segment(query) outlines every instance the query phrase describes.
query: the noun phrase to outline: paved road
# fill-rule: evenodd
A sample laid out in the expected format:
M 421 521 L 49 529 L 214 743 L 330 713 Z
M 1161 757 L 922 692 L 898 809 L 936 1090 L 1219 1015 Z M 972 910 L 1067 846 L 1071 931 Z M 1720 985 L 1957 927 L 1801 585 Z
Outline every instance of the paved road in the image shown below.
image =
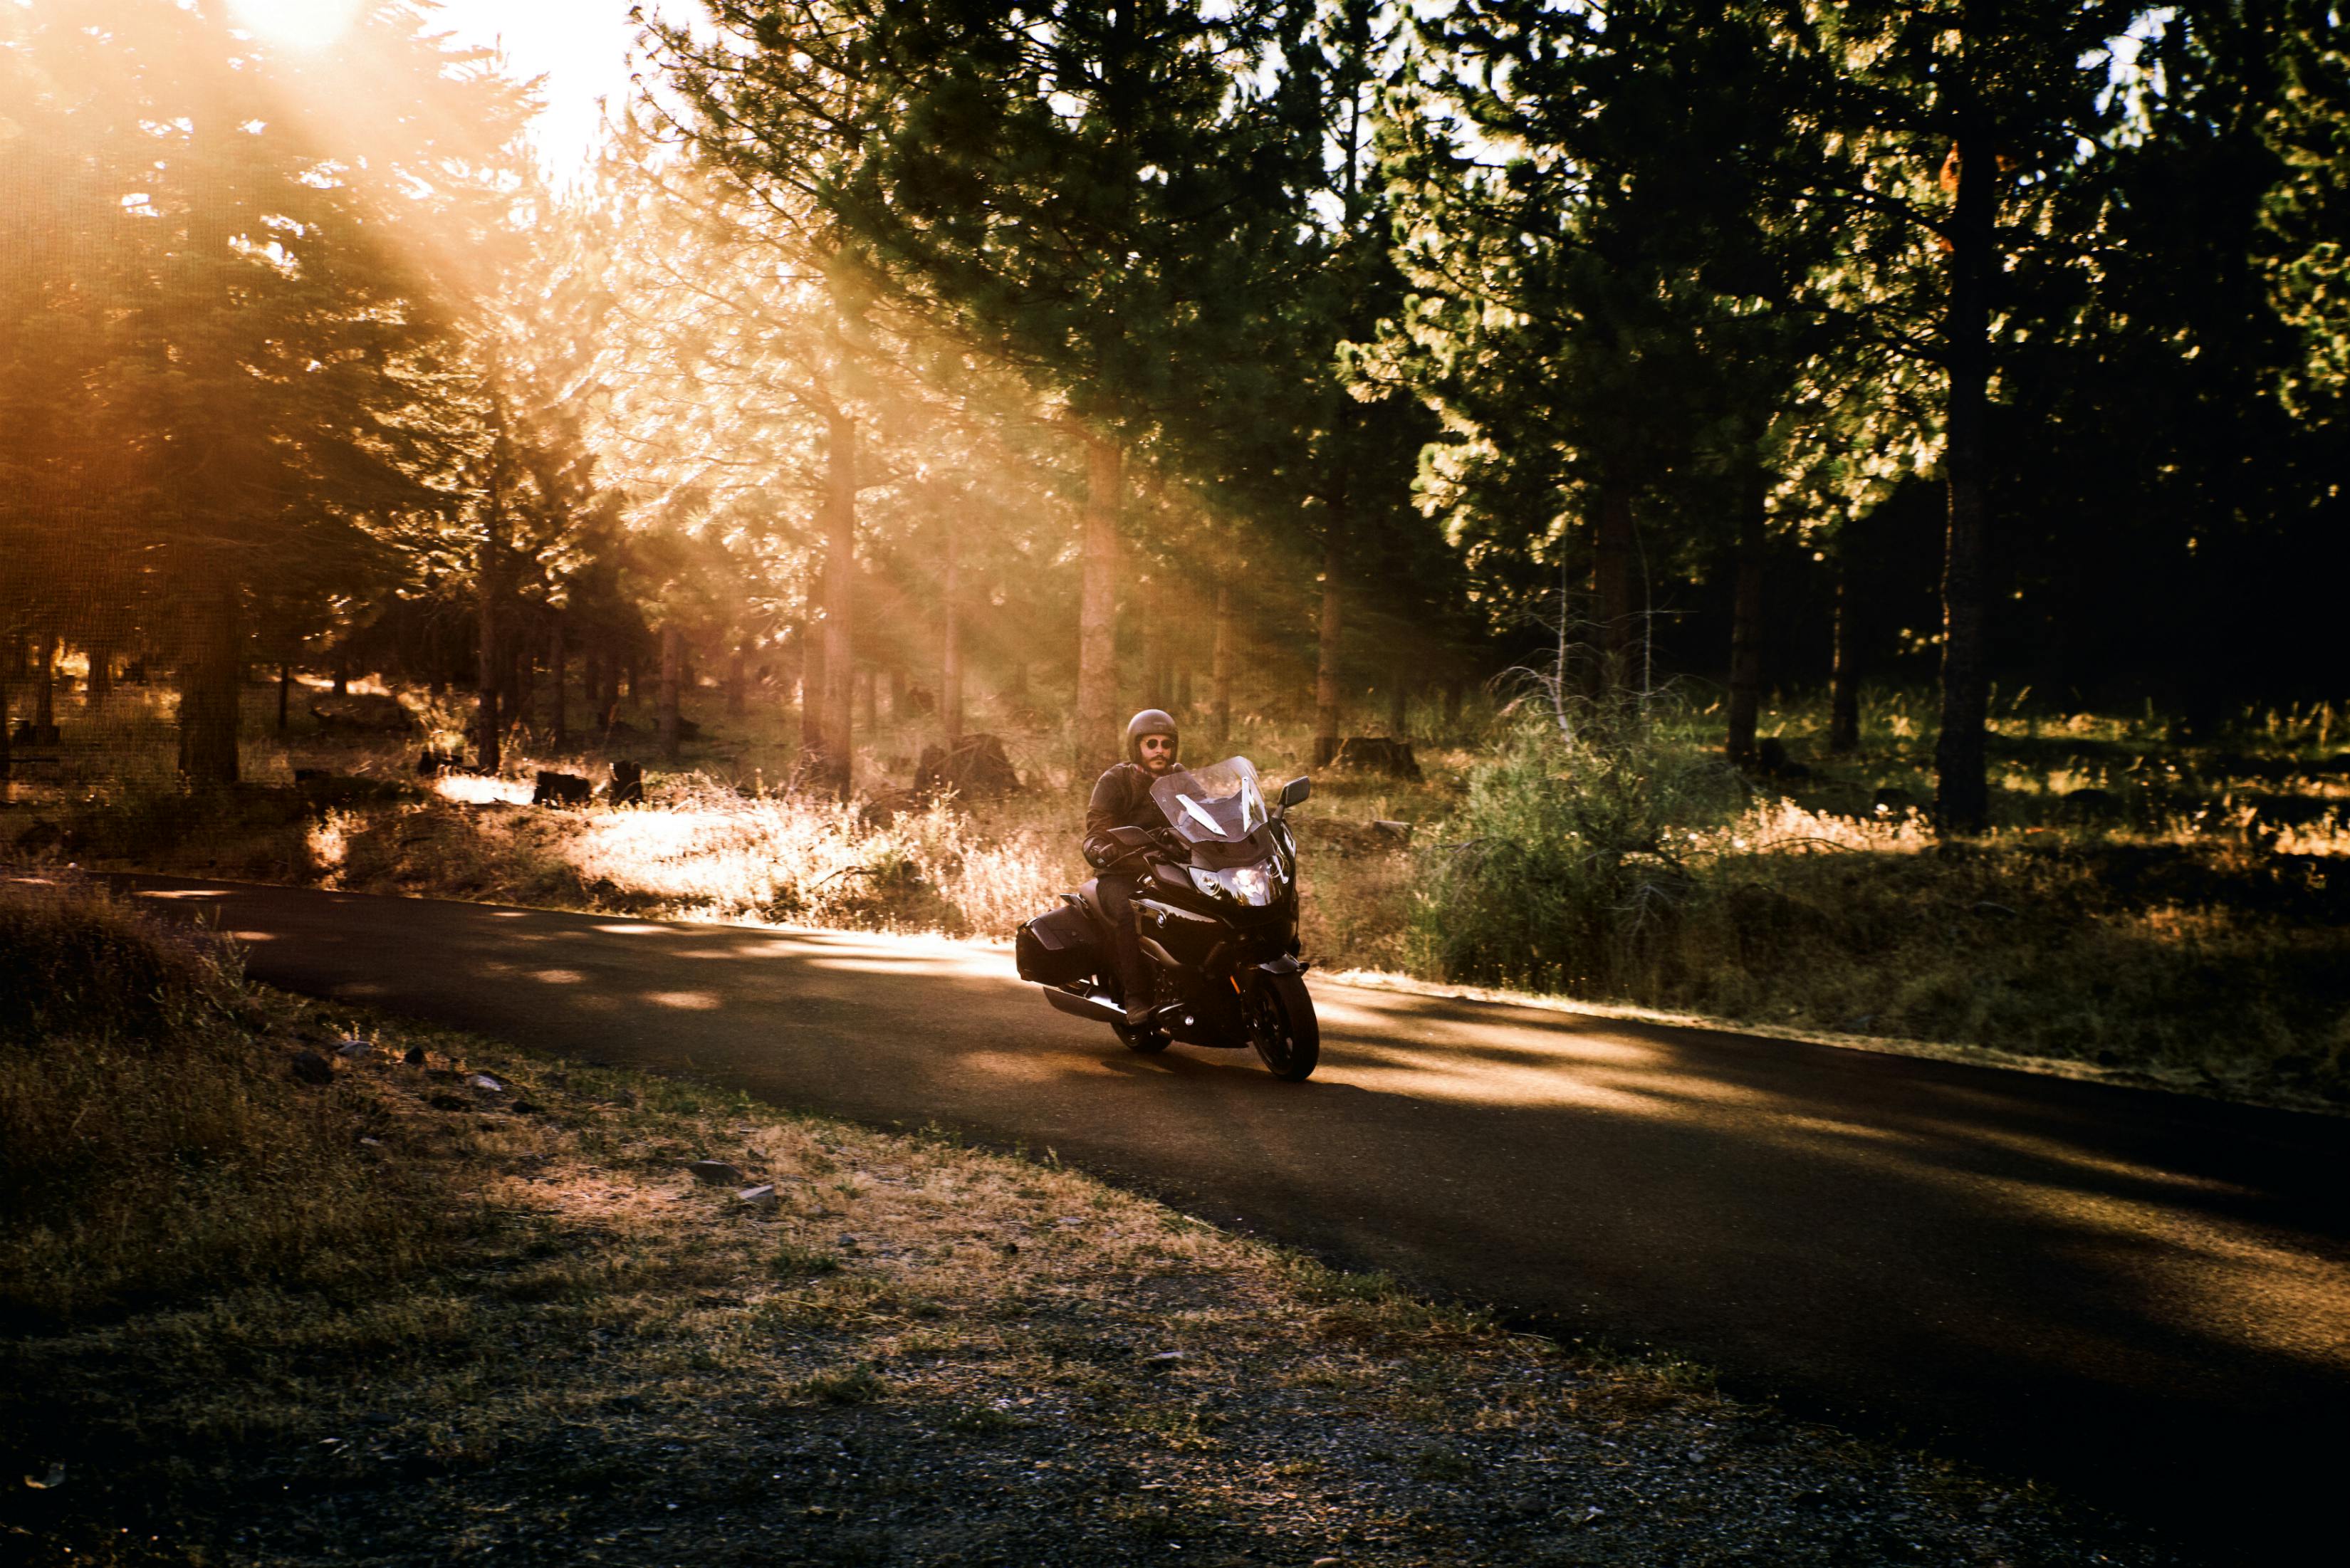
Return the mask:
M 203 909 L 248 944 L 254 978 L 599 1060 L 703 1075 L 773 1099 L 879 1124 L 938 1122 L 993 1141 L 1021 1141 L 1223 1220 L 1574 1332 L 1679 1349 L 1795 1406 L 2056 1480 L 2261 1560 L 2289 1541 L 2341 1540 L 2350 1433 L 2350 1123 L 1963 1065 L 1318 983 L 1324 1065 L 1305 1085 L 1278 1084 L 1244 1054 L 1185 1050 L 1139 1059 L 1104 1031 L 1050 1012 L 999 952 L 941 942 L 690 925 L 148 877 L 141 891 L 175 908 Z

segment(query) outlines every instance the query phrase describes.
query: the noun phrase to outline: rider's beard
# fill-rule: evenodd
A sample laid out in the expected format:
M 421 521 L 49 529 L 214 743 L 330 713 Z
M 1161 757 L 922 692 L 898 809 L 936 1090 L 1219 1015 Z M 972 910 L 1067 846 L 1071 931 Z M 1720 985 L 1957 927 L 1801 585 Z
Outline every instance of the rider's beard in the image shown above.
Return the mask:
M 1176 760 L 1172 753 L 1145 753 L 1143 758 L 1143 766 L 1146 771 L 1155 775 L 1162 775 L 1171 771 Z

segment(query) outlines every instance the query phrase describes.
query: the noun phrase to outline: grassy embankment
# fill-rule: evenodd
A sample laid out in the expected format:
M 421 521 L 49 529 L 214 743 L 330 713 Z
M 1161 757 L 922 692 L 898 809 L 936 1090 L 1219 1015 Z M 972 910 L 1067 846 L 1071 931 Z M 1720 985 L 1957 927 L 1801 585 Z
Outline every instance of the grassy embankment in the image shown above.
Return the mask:
M 1727 1402 L 1693 1368 L 1613 1359 L 1503 1333 L 1492 1322 L 1205 1225 L 1043 1160 L 849 1127 L 683 1083 L 494 1046 L 247 988 L 227 955 L 64 877 L 0 877 L 0 1459 L 8 1559 L 34 1564 L 522 1561 L 904 1563 L 1346 1561 L 1349 1563 L 1930 1560 L 1995 1563 L 2160 1560 L 2038 1494 Z M 688 1174 L 708 1158 L 775 1190 L 770 1206 Z
M 1427 776 L 1417 784 L 1326 772 L 1304 812 L 1307 950 L 1329 967 L 1538 992 L 1764 1027 L 1981 1049 L 2230 1095 L 2323 1106 L 2350 1099 L 2350 743 L 2333 709 L 2243 716 L 2224 741 L 2179 744 L 2159 718 L 2001 711 L 1993 739 L 1996 829 L 1964 845 L 1940 845 L 1915 809 L 1931 798 L 1929 705 L 1900 692 L 1877 696 L 1856 755 L 1825 755 L 1823 714 L 1807 708 L 1766 713 L 1764 726 L 1804 772 L 1741 780 L 1711 761 L 1717 716 L 1686 711 L 1606 745 L 1562 743 L 1520 716 L 1413 714 Z M 1083 874 L 1074 846 L 1086 781 L 1071 776 L 1065 737 L 1034 717 L 983 712 L 1034 786 L 1013 800 L 882 815 L 768 789 L 790 774 L 789 730 L 766 712 L 732 719 L 707 690 L 689 705 L 706 734 L 651 783 L 653 810 L 537 811 L 527 807 L 529 770 L 601 757 L 521 753 L 506 777 L 418 783 L 407 767 L 421 740 L 458 741 L 462 710 L 426 704 L 426 733 L 405 741 L 320 735 L 299 711 L 293 733 L 248 745 L 249 790 L 231 800 L 194 801 L 168 785 L 169 730 L 135 692 L 86 732 L 109 740 L 19 785 L 0 841 L 82 862 L 645 915 L 1003 935 Z M 868 731 L 859 775 L 873 789 L 910 779 L 925 727 L 912 719 Z M 1231 742 L 1276 778 L 1305 770 L 1305 728 L 1251 715 Z M 612 750 L 651 758 L 649 709 Z M 295 766 L 375 781 L 288 788 Z M 1375 819 L 1409 825 L 1408 843 L 1371 827 Z

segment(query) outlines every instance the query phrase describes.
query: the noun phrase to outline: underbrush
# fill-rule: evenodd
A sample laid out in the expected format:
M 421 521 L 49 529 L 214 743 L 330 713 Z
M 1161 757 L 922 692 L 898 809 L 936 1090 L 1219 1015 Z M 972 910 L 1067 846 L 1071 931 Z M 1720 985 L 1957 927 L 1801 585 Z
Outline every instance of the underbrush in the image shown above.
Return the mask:
M 102 1315 L 169 1293 L 265 1278 L 359 1289 L 414 1264 L 442 1233 L 446 1217 L 404 1205 L 358 1143 L 374 1116 L 368 1097 L 303 1085 L 288 1076 L 288 1044 L 256 1035 L 234 957 L 215 944 L 155 925 L 93 887 L 57 875 L 0 874 L 0 1318 L 21 1324 Z
M 1842 814 L 1808 809 L 1775 793 L 1753 797 L 1747 783 L 1653 726 L 1592 742 L 1529 727 L 1471 775 L 1467 797 L 1430 854 L 1413 916 L 1413 958 L 1424 974 L 1760 1023 L 1952 1044 L 2152 1072 L 2234 1092 L 2350 1098 L 2350 886 L 2340 857 L 2289 853 L 2240 819 L 2209 814 L 2157 835 L 2117 826 L 2018 828 L 1970 842 L 1939 840 L 1914 808 Z

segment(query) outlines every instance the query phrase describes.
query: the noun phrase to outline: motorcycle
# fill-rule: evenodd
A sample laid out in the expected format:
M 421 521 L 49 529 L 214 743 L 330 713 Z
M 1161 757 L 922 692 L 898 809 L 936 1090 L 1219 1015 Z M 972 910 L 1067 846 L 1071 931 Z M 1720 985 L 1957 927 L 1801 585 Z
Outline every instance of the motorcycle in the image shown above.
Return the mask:
M 1296 843 L 1284 814 L 1310 795 L 1310 779 L 1293 779 L 1268 805 L 1252 763 L 1237 755 L 1201 769 L 1177 769 L 1152 784 L 1151 798 L 1167 821 L 1164 831 L 1122 826 L 1111 835 L 1140 867 L 1132 901 L 1143 954 L 1157 974 L 1159 995 L 1170 997 L 1141 1024 L 1128 1024 L 1116 971 L 1111 922 L 1099 899 L 1097 879 L 1089 879 L 1055 909 L 1024 924 L 1014 943 L 1019 976 L 1042 986 L 1050 1006 L 1075 1016 L 1109 1024 L 1128 1049 L 1149 1055 L 1177 1043 L 1222 1049 L 1253 1048 L 1273 1075 L 1294 1083 L 1309 1077 L 1319 1059 L 1318 1028 L 1299 954 Z

